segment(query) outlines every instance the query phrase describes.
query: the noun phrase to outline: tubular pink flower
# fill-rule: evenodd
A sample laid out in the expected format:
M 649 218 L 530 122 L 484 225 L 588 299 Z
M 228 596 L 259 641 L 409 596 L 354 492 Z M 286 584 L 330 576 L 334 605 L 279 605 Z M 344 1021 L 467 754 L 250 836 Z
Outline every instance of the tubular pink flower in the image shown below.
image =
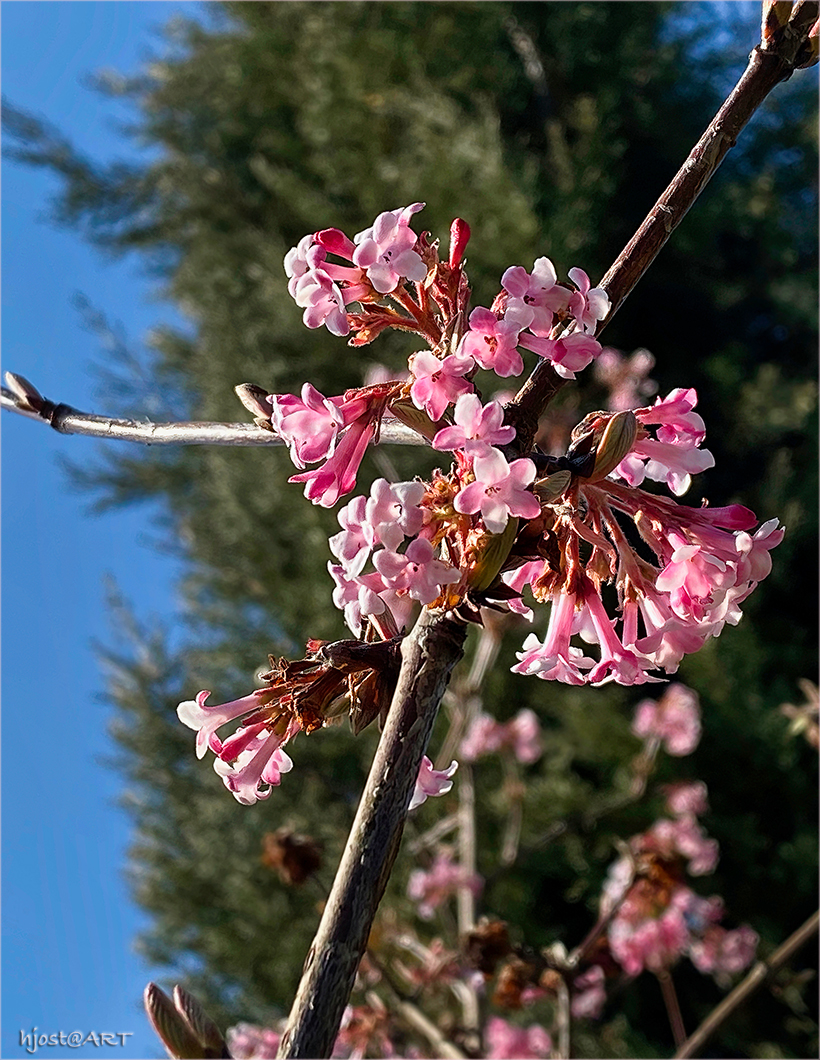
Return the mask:
M 257 690 L 242 698 L 223 704 L 206 706 L 205 701 L 211 695 L 210 691 L 204 690 L 197 694 L 195 701 L 186 701 L 179 704 L 177 711 L 180 722 L 197 731 L 196 748 L 197 759 L 203 758 L 208 747 L 218 728 L 255 710 L 262 704 L 265 690 Z
M 214 769 L 222 778 L 227 788 L 242 805 L 252 805 L 259 800 L 268 799 L 273 788 L 281 783 L 281 774 L 291 771 L 293 763 L 289 757 L 280 747 L 284 740 L 268 733 L 265 737 L 257 737 L 256 744 L 241 752 L 233 762 L 229 763 L 218 757 L 214 761 Z
M 387 294 L 394 290 L 404 277 L 420 284 L 426 277 L 427 269 L 420 255 L 412 249 L 417 241 L 417 236 L 409 227 L 410 217 L 424 207 L 424 203 L 415 203 L 405 208 L 380 213 L 371 227 L 357 234 L 354 238 L 356 248 L 353 254 L 354 263 L 365 270 L 375 290 L 381 294 Z
M 512 441 L 515 436 L 515 427 L 503 425 L 504 410 L 500 402 L 492 401 L 483 407 L 477 394 L 468 393 L 459 397 L 456 403 L 454 413 L 455 425 L 440 430 L 433 439 L 433 448 L 440 450 L 452 450 L 461 449 L 466 453 L 476 455 L 485 455 L 489 447 L 506 444 Z
M 583 332 L 594 333 L 598 322 L 604 319 L 610 308 L 610 301 L 605 291 L 601 288 L 590 288 L 590 280 L 585 271 L 579 268 L 571 268 L 568 273 L 569 277 L 578 287 L 578 291 L 570 296 L 568 304 L 568 311 L 576 320 Z
M 665 794 L 667 808 L 673 813 L 677 815 L 689 814 L 695 816 L 700 816 L 708 811 L 708 795 L 707 786 L 702 781 L 693 781 L 667 785 L 662 789 Z
M 373 564 L 384 579 L 387 586 L 397 592 L 404 592 L 412 598 L 424 604 L 432 603 L 441 593 L 441 586 L 459 581 L 461 576 L 457 569 L 435 558 L 433 547 L 428 540 L 417 538 L 409 544 L 404 555 L 384 549 L 376 553 L 373 558 Z
M 376 421 L 367 413 L 348 427 L 337 445 L 334 453 L 321 467 L 290 477 L 288 481 L 305 483 L 304 495 L 315 504 L 325 507 L 332 507 L 340 497 L 352 491 L 355 486 L 357 472 L 369 443 L 376 433 Z
M 432 919 L 436 909 L 452 895 L 463 889 L 469 891 L 477 898 L 483 887 L 482 877 L 471 873 L 461 866 L 453 862 L 451 852 L 444 851 L 437 855 L 429 870 L 416 869 L 412 872 L 408 881 L 407 894 L 412 901 L 418 904 L 418 913 L 421 918 L 427 920 Z
M 594 660 L 583 657 L 581 651 L 570 646 L 570 638 L 574 630 L 576 598 L 574 594 L 561 593 L 551 599 L 551 612 L 548 630 L 542 645 L 535 634 L 529 634 L 524 643 L 522 653 L 517 653 L 519 663 L 511 668 L 513 673 L 534 674 L 546 680 L 557 680 L 563 683 L 578 685 L 586 683 L 586 676 L 581 673 L 579 668 L 588 668 L 594 665 Z
M 367 498 L 359 496 L 341 509 L 338 514 L 338 520 L 343 529 L 338 533 L 330 537 L 328 542 L 330 550 L 341 562 L 347 574 L 352 577 L 361 573 L 368 558 L 372 547 L 376 540 L 373 529 L 366 517 Z
M 448 405 L 456 401 L 459 396 L 473 391 L 472 383 L 462 377 L 474 368 L 473 358 L 459 352 L 449 355 L 440 361 L 429 349 L 414 354 L 410 359 L 410 369 L 414 379 L 410 392 L 413 403 L 417 408 L 425 410 L 434 422 L 440 419 Z
M 652 668 L 652 661 L 641 656 L 623 645 L 615 632 L 611 621 L 606 613 L 601 597 L 590 580 L 585 577 L 584 582 L 584 604 L 587 617 L 601 651 L 601 660 L 591 671 L 588 678 L 589 683 L 594 684 L 606 683 L 612 679 L 619 684 L 630 685 L 648 682 L 657 682 L 661 680 L 646 673 L 646 668 Z
M 425 802 L 428 797 L 436 797 L 447 793 L 452 789 L 453 783 L 452 778 L 457 770 L 459 764 L 454 760 L 446 770 L 435 770 L 430 759 L 425 755 L 422 760 L 413 795 L 408 808 L 408 812 L 414 810 Z
M 717 925 L 711 925 L 704 933 L 703 937 L 693 942 L 690 948 L 690 958 L 699 971 L 719 977 L 730 975 L 745 970 L 754 958 L 759 940 L 758 935 L 747 924 L 733 931 L 728 931 Z
M 684 756 L 692 753 L 698 745 L 701 733 L 700 711 L 698 698 L 695 692 L 680 683 L 670 685 L 659 701 L 643 700 L 637 705 L 632 725 L 633 734 L 644 739 L 653 736 L 663 741 L 667 753 L 674 756 Z
M 339 430 L 344 426 L 344 417 L 340 409 L 341 399 L 326 398 L 308 382 L 301 389 L 301 399 L 289 394 L 271 395 L 269 399 L 273 408 L 271 420 L 274 430 L 289 446 L 291 458 L 296 467 L 304 468 L 306 464 L 324 459 L 332 453 Z
M 477 456 L 474 461 L 475 481 L 462 489 L 456 496 L 454 502 L 455 509 L 463 514 L 475 514 L 480 511 L 485 526 L 490 533 L 502 533 L 511 515 L 532 519 L 540 513 L 540 502 L 528 488 L 535 476 L 535 465 L 527 458 L 518 459 L 509 464 L 499 450 L 491 448 L 486 455 Z
M 543 1060 L 551 1055 L 552 1041 L 548 1032 L 540 1025 L 534 1024 L 525 1029 L 515 1027 L 500 1017 L 492 1017 L 485 1026 L 484 1035 L 487 1060 L 506 1060 L 511 1057 L 520 1060 Z
M 600 1017 L 606 1002 L 605 974 L 601 965 L 593 964 L 589 969 L 574 979 L 572 985 L 571 1016 L 576 1019 L 596 1019 Z
M 458 351 L 472 356 L 481 367 L 493 371 L 501 377 L 518 376 L 523 370 L 523 361 L 516 348 L 521 326 L 513 317 L 500 319 L 488 309 L 478 307 L 469 315 L 469 330 L 465 333 Z
M 381 478 L 372 482 L 370 498 L 366 502 L 366 517 L 373 540 L 381 543 L 389 550 L 396 551 L 404 541 L 405 536 L 413 536 L 421 530 L 424 522 L 424 514 L 419 506 L 426 490 L 422 482 L 403 482 L 392 484 Z
M 345 305 L 341 290 L 323 269 L 312 269 L 297 279 L 294 289 L 294 298 L 297 304 L 304 309 L 303 321 L 308 328 L 315 329 L 324 324 L 333 335 L 340 336 L 348 335 L 350 329 L 345 309 Z
M 521 332 L 517 344 L 551 361 L 557 373 L 565 379 L 575 379 L 574 373 L 588 366 L 601 351 L 601 345 L 593 336 L 579 332 L 574 332 L 567 336 L 559 339 L 552 339 Z
M 506 318 L 514 321 L 522 327 L 528 327 L 536 335 L 548 335 L 553 323 L 553 313 L 566 308 L 570 292 L 557 285 L 557 275 L 551 261 L 544 256 L 536 260 L 531 274 L 519 265 L 506 270 L 502 276 L 502 287 L 508 292 Z

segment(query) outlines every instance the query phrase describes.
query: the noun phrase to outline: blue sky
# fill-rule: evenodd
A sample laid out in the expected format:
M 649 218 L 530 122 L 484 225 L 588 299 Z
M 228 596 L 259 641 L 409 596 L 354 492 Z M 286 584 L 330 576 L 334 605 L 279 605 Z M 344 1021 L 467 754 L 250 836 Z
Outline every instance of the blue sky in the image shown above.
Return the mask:
M 141 992 L 153 971 L 135 954 L 133 941 L 145 918 L 130 900 L 123 873 L 131 823 L 115 804 L 123 780 L 99 761 L 113 749 L 105 733 L 110 710 L 101 700 L 103 682 L 91 641 L 112 641 L 112 619 L 105 609 L 105 575 L 112 575 L 141 618 L 172 620 L 178 603 L 174 594 L 175 562 L 153 549 L 149 508 L 89 516 L 88 498 L 71 490 L 57 459 L 93 460 L 103 442 L 65 437 L 22 418 L 2 414 L 2 916 L 2 1057 L 28 1056 L 19 1033 L 131 1033 L 123 1047 L 38 1047 L 38 1057 L 149 1057 L 165 1055 L 142 1013 Z M 172 309 L 151 299 L 152 286 L 132 259 L 113 263 L 83 244 L 77 235 L 56 230 L 46 220 L 48 198 L 58 187 L 53 176 L 4 161 L 2 191 L 2 368 L 26 375 L 46 396 L 95 412 L 107 411 L 89 366 L 99 355 L 99 340 L 86 330 L 72 299 L 79 292 L 123 327 L 133 343 L 158 322 L 174 320 Z M 8 100 L 51 121 L 92 157 L 122 156 L 129 150 L 112 125 L 124 110 L 81 84 L 85 74 L 107 67 L 132 73 L 151 50 L 162 50 L 162 40 L 151 31 L 179 11 L 196 15 L 199 4 L 168 2 L 22 2 L 2 3 L 2 88 Z

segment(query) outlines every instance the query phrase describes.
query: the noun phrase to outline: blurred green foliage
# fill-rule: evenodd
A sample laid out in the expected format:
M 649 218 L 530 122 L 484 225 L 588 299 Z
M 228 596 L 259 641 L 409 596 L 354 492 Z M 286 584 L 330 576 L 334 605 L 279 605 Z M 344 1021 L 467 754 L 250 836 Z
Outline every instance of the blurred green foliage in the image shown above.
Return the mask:
M 472 226 L 468 265 L 476 304 L 489 305 L 505 267 L 549 254 L 561 274 L 578 264 L 597 279 L 627 241 L 714 113 L 756 39 L 750 5 L 634 3 L 258 3 L 207 4 L 200 22 L 177 20 L 166 27 L 173 54 L 129 79 L 107 74 L 97 85 L 133 104 L 132 137 L 153 149 L 143 163 L 95 163 L 38 119 L 6 107 L 7 145 L 20 161 L 50 168 L 65 177 L 53 216 L 112 254 L 137 253 L 191 327 L 154 332 L 148 339 L 149 388 L 120 372 L 115 389 L 123 411 L 162 418 L 235 419 L 241 416 L 231 388 L 244 380 L 290 392 L 309 379 L 328 395 L 359 383 L 374 362 L 402 369 L 413 346 L 396 334 L 356 352 L 324 332 L 307 332 L 285 289 L 282 256 L 304 233 L 332 225 L 356 233 L 382 210 L 423 199 L 420 223 L 443 239 L 454 215 Z M 697 777 L 708 782 L 712 809 L 705 826 L 722 844 L 719 871 L 702 886 L 726 898 L 730 925 L 747 920 L 768 953 L 806 918 L 816 903 L 816 757 L 777 709 L 816 668 L 816 98 L 810 73 L 779 86 L 606 333 L 607 342 L 626 351 L 645 346 L 656 355 L 659 389 L 695 385 L 717 466 L 696 482 L 687 503 L 747 503 L 763 521 L 777 515 L 789 528 L 769 578 L 746 604 L 744 621 L 682 665 L 679 677 L 699 692 L 704 708 L 704 740 L 693 758 L 662 763 L 660 780 Z M 184 649 L 174 651 L 162 630 L 144 630 L 118 606 L 123 643 L 107 654 L 121 768 L 136 827 L 130 870 L 136 899 L 153 917 L 141 944 L 150 960 L 166 964 L 224 1021 L 266 1022 L 287 1009 L 318 917 L 318 890 L 286 890 L 260 861 L 262 835 L 285 822 L 324 841 L 330 882 L 377 738 L 340 729 L 296 741 L 294 771 L 266 804 L 237 806 L 176 720 L 175 704 L 207 686 L 221 702 L 249 690 L 268 653 L 298 653 L 305 638 L 343 635 L 325 568 L 335 516 L 302 500 L 286 452 L 196 448 L 102 453 L 97 468 L 75 474 L 103 506 L 160 498 L 167 537 L 187 558 Z M 521 857 L 499 872 L 496 852 L 509 801 L 493 762 L 479 763 L 480 869 L 491 877 L 480 910 L 507 919 L 519 941 L 575 945 L 590 927 L 613 844 L 650 823 L 652 809 L 629 807 L 588 823 L 600 801 L 626 789 L 637 742 L 629 733 L 630 712 L 645 690 L 560 688 L 507 673 L 524 632 L 509 633 L 485 693 L 486 707 L 503 719 L 530 705 L 546 729 L 547 753 L 527 771 Z M 640 981 L 614 1001 L 601 1023 L 577 1028 L 577 1056 L 644 1056 L 668 1054 L 671 1042 L 654 981 Z M 765 991 L 722 1031 L 719 1055 L 809 1056 L 815 1024 Z M 712 981 L 683 968 L 677 978 L 687 1028 L 693 1028 L 722 995 Z M 579 417 L 602 402 L 601 390 L 584 378 L 560 398 Z M 430 457 L 399 448 L 385 453 L 402 478 L 427 471 Z M 398 917 L 413 917 L 404 892 L 411 859 L 404 857 L 387 893 Z M 447 810 L 439 802 L 420 811 L 410 836 Z M 538 840 L 561 819 L 570 824 L 560 839 L 541 847 Z M 366 464 L 360 487 L 384 470 L 379 454 Z

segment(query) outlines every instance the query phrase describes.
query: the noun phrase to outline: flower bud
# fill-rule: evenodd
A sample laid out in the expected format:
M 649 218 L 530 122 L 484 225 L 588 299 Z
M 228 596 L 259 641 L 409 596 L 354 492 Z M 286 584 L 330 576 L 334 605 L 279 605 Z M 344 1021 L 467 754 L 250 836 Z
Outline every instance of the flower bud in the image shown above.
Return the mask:
M 416 432 L 431 441 L 440 430 L 452 424 L 446 417 L 434 422 L 424 409 L 418 409 L 409 398 L 401 397 L 390 403 L 389 409 L 396 418 Z
M 564 469 L 536 481 L 533 486 L 533 491 L 542 504 L 552 504 L 562 495 L 569 485 L 572 477 L 571 471 Z
M 630 452 L 636 440 L 638 429 L 638 422 L 632 411 L 624 411 L 616 414 L 610 419 L 596 448 L 595 462 L 592 472 L 587 477 L 590 482 L 601 480 L 613 471 Z
M 243 383 L 234 387 L 234 391 L 244 407 L 254 415 L 254 420 L 257 425 L 267 430 L 273 431 L 271 423 L 272 407 L 267 390 L 255 384 Z
M 469 579 L 469 585 L 471 589 L 482 591 L 488 588 L 498 575 L 512 548 L 518 528 L 519 520 L 514 517 L 510 517 L 503 531 L 498 534 L 487 533 L 482 536 L 477 550 L 477 559 Z

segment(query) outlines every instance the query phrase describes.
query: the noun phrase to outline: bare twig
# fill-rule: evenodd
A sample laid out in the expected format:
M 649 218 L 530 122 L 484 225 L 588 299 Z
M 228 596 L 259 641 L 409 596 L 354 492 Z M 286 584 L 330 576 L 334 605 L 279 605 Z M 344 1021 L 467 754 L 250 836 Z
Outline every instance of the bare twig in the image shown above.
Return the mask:
M 568 1060 L 571 1055 L 571 1002 L 569 988 L 565 977 L 560 975 L 557 986 L 556 1007 L 557 1049 L 555 1053 L 556 1060 Z
M 752 51 L 746 70 L 669 185 L 598 285 L 607 292 L 611 305 L 608 315 L 598 326 L 596 334 L 601 333 L 639 281 L 714 174 L 742 130 L 772 90 L 799 66 L 807 65 L 805 52 L 812 25 L 816 26 L 818 3 L 805 1 L 796 6 L 791 20 Z M 517 428 L 516 444 L 525 452 L 531 448 L 539 417 L 552 399 L 566 383 L 545 358 L 537 366 L 508 409 L 508 418 Z
M 64 434 L 72 434 L 133 442 L 148 445 L 225 445 L 251 447 L 283 446 L 283 440 L 269 430 L 265 430 L 254 423 L 184 422 L 153 423 L 102 416 L 83 412 L 63 403 L 55 403 L 41 397 L 38 406 L 24 401 L 11 389 L 0 387 L 0 407 L 43 423 Z M 397 420 L 384 420 L 379 435 L 379 443 L 406 445 L 419 445 L 428 444 L 427 440 Z M 5 373 L 9 382 L 23 378 L 9 373 Z
M 675 1059 L 696 1057 L 702 1047 L 723 1024 L 735 1010 L 766 982 L 784 965 L 817 933 L 820 920 L 820 910 L 814 914 L 799 928 L 766 960 L 757 962 L 746 976 L 709 1015 L 690 1037 L 686 1039 L 674 1054 Z
M 402 644 L 402 666 L 390 711 L 339 869 L 315 939 L 309 951 L 300 985 L 280 1046 L 279 1057 L 318 1057 L 329 1056 L 372 923 L 398 850 L 408 806 L 433 722 L 451 671 L 462 655 L 466 629 L 447 615 L 425 610 Z
M 686 1039 L 686 1034 L 683 1019 L 672 976 L 670 970 L 665 970 L 656 974 L 657 975 L 674 1040 L 676 1049 L 680 1047 Z

